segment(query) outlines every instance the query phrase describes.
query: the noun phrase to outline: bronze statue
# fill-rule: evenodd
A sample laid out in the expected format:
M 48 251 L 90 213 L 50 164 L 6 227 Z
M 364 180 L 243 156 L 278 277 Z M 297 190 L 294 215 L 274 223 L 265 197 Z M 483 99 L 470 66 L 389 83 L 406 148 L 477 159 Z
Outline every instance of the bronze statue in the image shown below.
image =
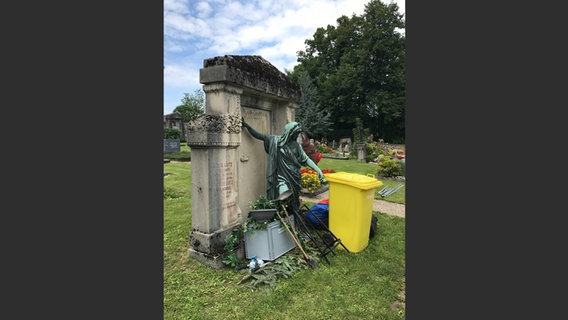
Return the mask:
M 295 210 L 299 210 L 300 206 L 301 175 L 301 167 L 306 165 L 316 171 L 322 184 L 327 183 L 323 174 L 319 168 L 307 155 L 297 141 L 298 136 L 302 131 L 298 122 L 290 122 L 286 124 L 284 128 L 285 132 L 282 136 L 262 134 L 258 132 L 245 122 L 244 118 L 242 118 L 242 124 L 253 137 L 264 142 L 264 148 L 269 157 L 267 172 L 267 198 L 271 200 L 285 200 L 291 195 L 291 205 Z

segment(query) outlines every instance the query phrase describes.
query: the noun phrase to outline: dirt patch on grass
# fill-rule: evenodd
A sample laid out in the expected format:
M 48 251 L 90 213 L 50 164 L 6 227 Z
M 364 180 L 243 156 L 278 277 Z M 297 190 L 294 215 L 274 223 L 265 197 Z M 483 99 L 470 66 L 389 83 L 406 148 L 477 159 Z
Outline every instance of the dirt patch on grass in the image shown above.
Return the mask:
M 392 311 L 393 310 L 400 310 L 404 311 L 405 309 L 405 284 L 403 284 L 403 287 L 399 293 L 396 301 L 391 304 Z

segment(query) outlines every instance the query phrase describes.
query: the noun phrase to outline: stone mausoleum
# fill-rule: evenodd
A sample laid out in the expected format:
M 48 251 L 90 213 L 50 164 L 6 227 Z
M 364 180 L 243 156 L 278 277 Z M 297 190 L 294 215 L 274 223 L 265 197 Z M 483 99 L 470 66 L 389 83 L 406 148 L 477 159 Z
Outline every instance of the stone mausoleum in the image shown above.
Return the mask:
M 264 151 L 263 144 L 249 135 L 241 126 L 241 117 L 259 132 L 277 135 L 283 134 L 285 124 L 295 120 L 295 111 L 303 98 L 299 86 L 283 73 L 260 56 L 248 56 L 226 55 L 204 60 L 204 64 L 200 72 L 200 78 L 206 97 L 205 114 L 187 124 L 185 129 L 187 144 L 191 147 L 192 169 L 191 189 L 192 193 L 192 228 L 189 241 L 189 256 L 215 268 L 225 267 L 223 263 L 225 238 L 235 227 L 243 223 L 247 217 L 250 203 L 265 192 L 268 155 Z

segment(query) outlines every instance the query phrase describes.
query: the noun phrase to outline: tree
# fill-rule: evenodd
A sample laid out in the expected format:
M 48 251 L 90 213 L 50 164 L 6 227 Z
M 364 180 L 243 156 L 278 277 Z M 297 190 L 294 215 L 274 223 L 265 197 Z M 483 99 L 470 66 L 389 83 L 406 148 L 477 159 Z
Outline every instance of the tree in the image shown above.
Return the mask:
M 335 137 L 349 136 L 357 118 L 362 119 L 364 127 L 369 127 L 374 135 L 392 143 L 403 143 L 405 136 L 405 36 L 398 31 L 405 27 L 404 15 L 399 13 L 396 3 L 385 4 L 378 0 L 371 0 L 366 6 L 362 16 L 342 16 L 337 19 L 337 27 L 329 25 L 325 28 L 318 28 L 311 39 L 305 40 L 306 50 L 298 52 L 298 63 L 292 72 L 296 74 L 302 71 L 306 71 L 317 89 L 318 102 L 331 113 L 331 120 L 335 125 Z
M 317 93 L 317 89 L 313 84 L 311 79 L 306 71 L 301 71 L 295 75 L 296 79 L 295 79 L 299 85 L 304 97 L 304 101 L 298 108 L 296 112 L 296 121 L 300 123 L 303 129 L 310 138 L 327 137 L 332 130 L 332 124 L 330 120 L 331 114 L 325 110 L 322 110 L 318 102 Z
M 205 113 L 205 93 L 200 89 L 196 89 L 193 94 L 184 93 L 184 97 L 182 99 L 182 105 L 177 106 L 173 111 L 181 114 L 183 118 L 183 122 L 188 122 L 196 118 L 201 115 Z
M 181 133 L 179 129 L 175 128 L 164 128 L 164 139 L 180 139 L 181 135 Z

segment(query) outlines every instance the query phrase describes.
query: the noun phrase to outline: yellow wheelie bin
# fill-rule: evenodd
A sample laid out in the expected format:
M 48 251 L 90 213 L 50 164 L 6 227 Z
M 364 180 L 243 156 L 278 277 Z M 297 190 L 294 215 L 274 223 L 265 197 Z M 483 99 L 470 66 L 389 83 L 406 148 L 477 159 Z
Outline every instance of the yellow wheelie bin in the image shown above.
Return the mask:
M 373 177 L 359 174 L 343 172 L 337 172 L 324 175 L 329 184 L 329 218 L 328 222 L 330 231 L 341 241 L 350 252 L 355 253 L 362 251 L 368 246 L 375 190 L 384 184 L 382 182 Z

